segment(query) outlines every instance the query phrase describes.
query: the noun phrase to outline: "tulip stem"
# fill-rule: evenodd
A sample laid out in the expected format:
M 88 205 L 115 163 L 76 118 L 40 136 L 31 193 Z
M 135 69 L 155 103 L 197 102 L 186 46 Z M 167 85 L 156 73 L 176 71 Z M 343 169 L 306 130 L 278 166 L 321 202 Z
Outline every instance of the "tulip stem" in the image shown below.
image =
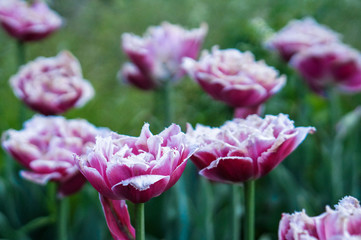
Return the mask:
M 135 204 L 135 208 L 136 224 L 136 240 L 145 240 L 145 233 L 144 216 L 144 203 L 137 203 L 139 204 Z
M 62 198 L 64 199 L 60 199 L 58 204 L 59 208 L 58 227 L 58 240 L 67 240 L 67 220 L 69 207 L 69 203 L 67 198 Z
M 158 119 L 162 119 L 162 123 L 161 129 L 163 129 L 163 127 L 168 126 L 172 122 L 171 101 L 170 97 L 171 93 L 170 94 L 171 88 L 171 84 L 170 80 L 163 82 L 163 84 L 156 91 L 156 108 L 155 112 L 156 116 Z
M 254 220 L 255 208 L 255 180 L 251 180 L 244 183 L 245 199 L 245 240 L 254 240 L 254 234 L 255 236 L 254 229 L 254 224 L 255 218 Z
M 17 42 L 17 61 L 18 67 L 23 66 L 21 65 L 25 64 L 26 59 L 25 55 L 26 57 L 25 50 L 25 43 L 23 41 L 19 40 Z
M 240 203 L 239 190 L 239 186 L 235 184 L 233 184 L 232 187 L 232 205 L 233 223 L 232 230 L 233 240 L 239 240 L 240 236 L 240 218 L 239 220 L 240 212 Z

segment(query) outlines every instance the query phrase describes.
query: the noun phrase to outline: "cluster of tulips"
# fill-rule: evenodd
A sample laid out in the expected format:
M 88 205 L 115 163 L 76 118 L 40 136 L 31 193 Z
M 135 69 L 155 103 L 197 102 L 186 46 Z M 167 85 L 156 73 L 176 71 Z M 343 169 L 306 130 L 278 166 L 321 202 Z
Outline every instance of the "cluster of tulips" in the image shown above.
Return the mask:
M 256 61 L 252 52 L 242 52 L 236 49 L 220 49 L 215 45 L 210 52 L 205 50 L 197 61 L 198 54 L 209 27 L 203 23 L 199 28 L 187 30 L 179 26 L 165 22 L 158 26 L 149 28 L 143 37 L 128 33 L 122 34 L 121 45 L 130 62 L 124 64 L 117 75 L 127 83 L 143 90 L 165 89 L 167 85 L 176 83 L 186 74 L 193 79 L 213 98 L 234 108 L 234 119 L 226 122 L 221 127 L 211 127 L 198 124 L 194 127 L 189 124 L 185 133 L 174 123 L 155 136 L 150 130 L 150 125 L 145 123 L 138 137 L 117 134 L 109 129 L 94 126 L 83 119 L 67 119 L 59 115 L 74 107 L 81 107 L 93 97 L 95 92 L 89 81 L 83 79 L 80 63 L 69 51 L 63 51 L 53 58 L 40 57 L 20 67 L 19 72 L 10 78 L 10 83 L 15 95 L 38 114 L 25 122 L 22 130 L 9 130 L 3 133 L 2 146 L 11 156 L 27 169 L 20 172 L 23 178 L 39 184 L 45 184 L 51 181 L 56 182 L 58 197 L 63 198 L 78 192 L 87 181 L 98 191 L 107 224 L 114 239 L 144 239 L 144 203 L 170 189 L 180 179 L 189 158 L 196 166 L 200 175 L 211 181 L 244 186 L 246 191 L 245 240 L 254 239 L 254 195 L 255 181 L 269 173 L 297 148 L 308 134 L 316 132 L 314 127 L 296 127 L 286 114 L 260 116 L 265 112 L 264 103 L 286 85 L 286 77 L 262 61 Z M 311 88 L 321 95 L 330 88 L 336 87 L 349 92 L 361 91 L 361 55 L 355 50 L 341 43 L 339 35 L 310 18 L 292 22 L 266 42 L 266 46 L 278 50 L 281 56 L 302 75 Z M 279 226 L 279 239 L 361 239 L 361 209 L 358 201 L 352 197 L 344 197 L 333 211 L 327 206 L 326 212 L 316 217 L 308 217 L 305 212 L 283 215 Z M 4 29 L 20 42 L 37 41 L 48 36 L 62 25 L 62 19 L 43 2 L 35 1 L 31 4 L 18 0 L 1 0 L 0 5 L 0 21 Z M 136 219 L 135 230 L 130 221 L 126 200 L 135 204 Z

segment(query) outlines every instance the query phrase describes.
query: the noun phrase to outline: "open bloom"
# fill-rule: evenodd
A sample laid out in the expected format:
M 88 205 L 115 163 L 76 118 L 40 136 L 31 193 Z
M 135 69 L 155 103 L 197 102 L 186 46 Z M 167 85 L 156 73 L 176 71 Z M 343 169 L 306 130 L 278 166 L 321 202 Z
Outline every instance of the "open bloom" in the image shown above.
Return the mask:
M 181 132 L 180 127 L 174 124 L 167 128 L 158 135 L 153 135 L 149 129 L 149 124 L 145 124 L 139 137 L 134 137 L 113 133 L 109 136 L 97 138 L 96 144 L 87 156 L 79 157 L 76 160 L 80 170 L 98 192 L 106 197 L 113 199 L 125 199 L 137 203 L 145 202 L 159 195 L 174 185 L 180 177 L 186 165 L 188 159 L 194 150 L 187 142 L 185 134 Z
M 50 9 L 48 7 L 45 2 L 39 1 L 40 0 L 34 1 L 30 6 L 26 1 L 18 0 L 1 0 L 0 5 L 0 22 L 4 29 L 12 36 L 22 41 L 35 41 L 40 40 L 46 37 L 56 30 L 62 26 L 62 20 L 58 14 Z
M 21 67 L 20 71 L 10 79 L 10 83 L 16 96 L 25 102 L 32 109 L 46 115 L 53 115 L 62 113 L 73 107 L 81 107 L 94 96 L 94 89 L 88 81 L 83 78 L 80 63 L 70 52 L 64 51 L 55 56 L 50 58 L 40 57 L 29 63 Z
M 273 68 L 268 66 L 262 61 L 255 61 L 253 54 L 249 52 L 243 53 L 236 49 L 219 50 L 217 47 L 213 47 L 212 52 L 204 51 L 199 61 L 188 58 L 183 61 L 183 67 L 193 79 L 199 83 L 201 87 L 215 99 L 222 101 L 231 106 L 236 108 L 245 107 L 257 108 L 269 98 L 280 90 L 284 85 L 286 81 L 285 76 L 279 76 L 278 71 Z
M 51 116 L 47 117 L 39 115 L 36 115 L 24 124 L 24 129 L 19 131 L 13 130 L 6 131 L 3 135 L 2 144 L 4 149 L 16 160 L 29 170 L 21 171 L 21 176 L 29 180 L 39 184 L 45 184 L 49 181 L 54 181 L 59 183 L 58 193 L 62 196 L 74 193 L 80 189 L 86 180 L 78 170 L 74 160 L 74 154 L 82 155 L 86 153 L 86 148 L 94 145 L 96 136 L 105 130 L 99 130 L 85 120 L 67 120 L 60 116 Z
M 106 220 L 107 224 L 112 236 L 113 236 L 114 240 L 131 240 L 135 239 L 135 231 L 131 224 L 128 209 L 125 200 L 113 200 L 103 196 L 103 195 L 99 194 L 100 200 Z
M 283 214 L 280 222 L 278 235 L 280 240 L 301 240 L 305 239 L 314 240 L 354 240 L 361 239 L 361 208 L 358 200 L 352 197 L 345 197 L 336 205 L 334 210 L 327 206 L 326 208 L 326 212 L 316 217 L 310 217 L 305 214 L 305 212 L 298 213 L 298 212 L 291 215 L 287 214 Z
M 300 20 L 293 20 L 277 33 L 266 42 L 266 47 L 277 50 L 282 57 L 285 61 L 289 61 L 294 54 L 315 45 L 330 43 L 339 41 L 340 35 L 325 26 L 318 24 L 313 18 L 307 17 Z
M 246 181 L 260 178 L 269 172 L 288 156 L 304 139 L 309 134 L 316 130 L 312 127 L 294 127 L 293 122 L 289 119 L 287 115 L 279 114 L 278 116 L 268 115 L 263 119 L 256 115 L 251 115 L 244 119 L 235 119 L 231 121 L 227 121 L 224 125 L 218 128 L 212 128 L 198 124 L 194 130 L 189 124 L 187 131 L 187 135 L 191 141 L 198 144 L 199 150 L 190 158 L 193 162 L 200 170 L 199 174 L 213 181 L 228 183 L 241 183 Z
M 203 23 L 199 29 L 186 30 L 180 26 L 165 22 L 158 26 L 149 28 L 143 38 L 129 33 L 122 34 L 122 47 L 132 63 L 126 63 L 123 67 L 120 73 L 127 82 L 141 89 L 146 90 L 153 89 L 163 84 L 163 82 L 169 80 L 176 81 L 185 74 L 181 67 L 183 57 L 196 58 L 198 54 L 204 38 L 207 32 L 207 25 Z
M 291 60 L 291 65 L 302 75 L 309 85 L 311 89 L 317 93 L 322 94 L 329 87 L 334 86 L 345 92 L 357 92 L 361 91 L 361 54 L 357 51 L 341 43 L 332 43 L 330 44 L 318 45 L 308 48 L 294 56 Z

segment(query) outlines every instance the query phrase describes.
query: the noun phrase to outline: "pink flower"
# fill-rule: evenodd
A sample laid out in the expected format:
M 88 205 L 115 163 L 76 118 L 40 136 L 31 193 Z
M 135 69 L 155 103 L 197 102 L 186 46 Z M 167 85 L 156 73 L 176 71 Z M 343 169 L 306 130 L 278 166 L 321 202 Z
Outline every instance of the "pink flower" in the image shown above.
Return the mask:
M 99 194 L 100 199 L 108 227 L 114 239 L 115 240 L 131 240 L 135 239 L 135 231 L 131 224 L 128 209 L 125 200 L 113 200 L 103 196 L 103 195 Z
M 279 77 L 278 71 L 273 68 L 268 66 L 262 61 L 256 62 L 252 53 L 248 52 L 243 53 L 238 50 L 234 49 L 219 50 L 217 47 L 213 47 L 212 52 L 204 51 L 199 61 L 188 58 L 183 61 L 183 66 L 190 76 L 197 81 L 204 90 L 211 95 L 214 99 L 222 101 L 231 106 L 237 108 L 249 108 L 254 110 L 247 110 L 255 114 L 260 105 L 277 92 L 285 85 L 286 80 L 284 76 Z
M 191 141 L 198 144 L 199 150 L 190 158 L 193 162 L 200 170 L 199 174 L 213 181 L 228 183 L 241 183 L 250 180 L 257 179 L 265 175 L 278 165 L 286 157 L 303 141 L 307 134 L 315 131 L 314 127 L 294 127 L 293 122 L 289 119 L 287 115 L 281 114 L 277 116 L 268 115 L 263 119 L 255 115 L 251 115 L 244 119 L 236 119 L 227 122 L 222 126 L 218 128 L 212 128 L 199 125 L 193 130 L 189 124 L 187 134 Z
M 18 73 L 9 80 L 16 96 L 25 102 L 32 109 L 46 115 L 52 115 L 62 113 L 73 107 L 80 107 L 93 97 L 94 93 L 93 88 L 89 82 L 83 78 L 80 65 L 77 59 L 69 52 L 63 51 L 55 57 L 48 58 L 40 57 L 22 67 Z
M 45 2 L 39 1 L 35 1 L 30 5 L 24 1 L 18 0 L 1 0 L 0 7 L 0 23 L 9 34 L 10 35 L 22 41 L 35 41 L 40 40 L 46 37 L 56 30 L 61 27 L 62 21 L 59 15 L 55 12 L 48 8 Z
M 346 197 L 341 200 L 334 210 L 327 206 L 326 208 L 326 212 L 316 217 L 308 217 L 305 212 L 298 212 L 291 215 L 287 214 L 283 214 L 279 226 L 279 239 L 282 240 L 354 240 L 361 239 L 361 208 L 358 200 L 352 197 Z
M 291 215 L 287 214 L 282 214 L 282 217 L 279 226 L 278 239 L 281 240 L 318 240 L 315 224 L 315 220 L 307 215 L 304 211 L 300 212 L 297 212 Z
M 285 61 L 289 61 L 293 55 L 309 47 L 316 45 L 324 44 L 334 42 L 338 42 L 340 37 L 339 34 L 333 31 L 325 26 L 319 24 L 312 18 L 308 17 L 301 20 L 293 20 L 270 39 L 266 43 L 266 47 L 273 49 L 276 49 Z
M 317 231 L 320 239 L 324 240 L 331 239 L 361 239 L 361 208 L 358 200 L 352 197 L 345 197 L 334 207 L 337 209 L 333 210 L 327 205 L 325 213 L 315 218 Z
M 313 90 L 317 93 L 322 94 L 327 87 L 336 86 L 341 90 L 347 92 L 357 92 L 361 91 L 361 56 L 359 52 L 341 43 L 332 43 L 330 44 L 318 45 L 308 48 L 294 56 L 291 60 L 291 65 L 296 68 L 305 79 L 311 88 Z
M 4 149 L 16 160 L 29 170 L 27 171 L 21 171 L 21 176 L 33 182 L 40 184 L 45 184 L 49 181 L 59 182 L 59 187 L 58 191 L 60 196 L 68 195 L 77 192 L 82 186 L 86 180 L 78 170 L 73 159 L 75 154 L 82 155 L 86 153 L 86 148 L 94 145 L 95 141 L 95 136 L 105 130 L 99 130 L 85 120 L 67 120 L 60 116 L 53 116 L 45 117 L 38 114 L 24 124 L 24 129 L 19 131 L 13 130 L 8 130 L 3 134 L 2 143 Z
M 113 199 L 125 199 L 137 203 L 145 202 L 167 190 L 177 182 L 181 175 L 186 165 L 188 159 L 194 151 L 186 140 L 185 134 L 181 132 L 180 127 L 174 124 L 167 128 L 158 135 L 153 135 L 149 129 L 149 124 L 145 124 L 142 129 L 140 136 L 136 137 L 121 135 L 114 133 L 106 137 L 98 137 L 94 147 L 87 156 L 77 158 L 76 160 L 80 170 L 98 192 L 106 197 Z
M 122 47 L 126 54 L 132 62 L 124 65 L 120 73 L 127 82 L 141 89 L 146 90 L 157 88 L 165 81 L 169 80 L 176 81 L 184 75 L 184 71 L 180 68 L 183 57 L 196 58 L 200 49 L 204 38 L 207 32 L 207 25 L 203 23 L 199 29 L 193 29 L 189 31 L 184 29 L 180 26 L 165 22 L 160 26 L 149 28 L 143 38 L 129 33 L 122 34 Z

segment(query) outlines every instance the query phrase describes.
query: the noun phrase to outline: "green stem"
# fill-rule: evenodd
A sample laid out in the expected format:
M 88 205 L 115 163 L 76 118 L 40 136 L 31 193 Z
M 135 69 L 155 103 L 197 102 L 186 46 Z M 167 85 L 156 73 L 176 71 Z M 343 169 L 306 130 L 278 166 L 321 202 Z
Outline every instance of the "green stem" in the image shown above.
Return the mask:
M 59 200 L 59 214 L 58 221 L 59 219 L 58 226 L 58 240 L 67 240 L 67 222 L 69 207 L 69 203 L 67 198 L 64 198 Z
M 240 201 L 239 190 L 239 186 L 235 184 L 233 184 L 232 187 L 232 212 L 233 216 L 232 229 L 232 239 L 235 240 L 239 240 L 240 236 Z
M 211 183 L 207 180 L 203 178 L 201 180 L 203 184 L 203 188 L 205 192 L 205 198 L 205 218 L 206 218 L 205 225 L 206 234 L 205 235 L 207 240 L 213 240 L 214 238 L 214 226 L 213 222 L 214 214 L 214 197 Z
M 23 66 L 21 65 L 25 64 L 26 58 L 25 47 L 25 43 L 23 41 L 19 40 L 17 43 L 17 61 L 18 67 Z
M 245 193 L 245 236 L 244 240 L 254 240 L 255 232 L 254 226 L 255 216 L 254 218 L 255 210 L 255 180 L 251 180 L 244 183 Z
M 342 158 L 342 154 L 343 150 L 341 141 L 336 135 L 335 129 L 341 115 L 340 101 L 339 96 L 335 89 L 332 89 L 329 91 L 330 95 L 330 99 L 329 107 L 330 105 L 329 113 L 331 114 L 330 118 L 330 122 L 332 131 L 331 132 L 333 140 L 332 144 L 331 155 L 331 170 L 332 192 L 332 199 L 335 201 L 340 198 L 343 194 L 343 188 L 342 183 L 343 175 L 342 173 L 343 169 Z
M 162 86 L 159 87 L 156 91 L 156 108 L 155 112 L 156 116 L 158 119 L 162 119 L 163 123 L 161 124 L 164 125 L 160 128 L 162 128 L 171 124 L 172 120 L 172 111 L 170 95 L 171 95 L 171 82 L 169 81 L 165 81 Z
M 137 203 L 139 204 L 135 204 L 135 208 L 136 224 L 136 240 L 145 240 L 145 233 L 144 216 L 144 203 Z
M 22 232 L 27 233 L 39 228 L 53 223 L 54 222 L 54 218 L 51 216 L 43 216 L 45 217 L 40 217 L 33 220 L 29 222 L 19 230 Z

